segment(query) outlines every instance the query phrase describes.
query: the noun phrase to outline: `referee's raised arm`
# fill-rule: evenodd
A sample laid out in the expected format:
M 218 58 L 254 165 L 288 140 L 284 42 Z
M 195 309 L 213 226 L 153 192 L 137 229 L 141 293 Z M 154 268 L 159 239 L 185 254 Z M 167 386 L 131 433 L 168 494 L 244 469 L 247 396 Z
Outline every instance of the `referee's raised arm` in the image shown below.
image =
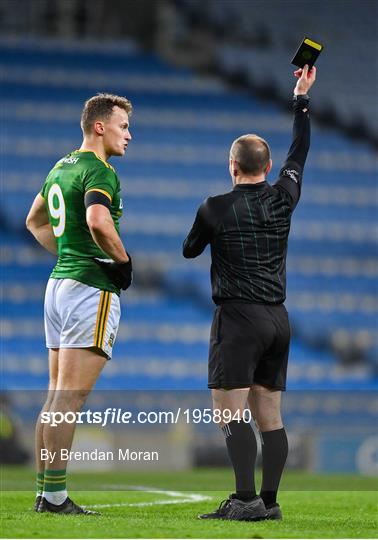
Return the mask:
M 290 194 L 292 201 L 293 210 L 297 204 L 300 197 L 303 171 L 308 152 L 310 145 L 310 134 L 309 99 L 308 92 L 316 78 L 316 69 L 314 65 L 309 71 L 308 64 L 294 72 L 298 80 L 294 90 L 293 104 L 294 114 L 293 133 L 292 142 L 285 161 L 280 171 L 278 179 L 274 186 L 282 188 Z

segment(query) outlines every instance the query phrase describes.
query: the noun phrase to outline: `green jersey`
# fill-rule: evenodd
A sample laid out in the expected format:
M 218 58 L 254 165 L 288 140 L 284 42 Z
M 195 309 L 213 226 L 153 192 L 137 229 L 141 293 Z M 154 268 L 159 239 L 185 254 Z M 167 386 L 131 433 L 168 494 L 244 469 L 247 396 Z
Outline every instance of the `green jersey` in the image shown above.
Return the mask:
M 122 214 L 122 201 L 120 197 L 120 184 L 117 176 L 110 164 L 104 161 L 93 152 L 77 150 L 60 159 L 47 176 L 40 195 L 45 199 L 50 221 L 57 243 L 58 261 L 50 277 L 59 279 L 66 278 L 73 279 L 99 289 L 114 292 L 119 295 L 120 291 L 110 280 L 99 265 L 92 259 L 96 258 L 109 259 L 108 255 L 100 249 L 94 241 L 88 227 L 86 220 L 86 210 L 84 202 L 85 193 L 93 190 L 101 192 L 109 198 L 111 205 L 110 212 L 116 229 L 119 234 L 119 218 Z

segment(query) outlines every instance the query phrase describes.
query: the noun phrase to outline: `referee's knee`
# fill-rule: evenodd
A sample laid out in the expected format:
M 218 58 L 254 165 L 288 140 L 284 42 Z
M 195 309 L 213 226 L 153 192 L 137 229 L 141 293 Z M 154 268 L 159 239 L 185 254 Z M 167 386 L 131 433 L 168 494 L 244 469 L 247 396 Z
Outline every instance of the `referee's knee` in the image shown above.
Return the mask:
M 263 415 L 263 417 L 260 417 L 255 420 L 257 424 L 258 428 L 260 432 L 272 431 L 280 429 L 283 427 L 282 419 L 280 414 L 278 415 L 273 415 L 271 416 L 267 415 Z

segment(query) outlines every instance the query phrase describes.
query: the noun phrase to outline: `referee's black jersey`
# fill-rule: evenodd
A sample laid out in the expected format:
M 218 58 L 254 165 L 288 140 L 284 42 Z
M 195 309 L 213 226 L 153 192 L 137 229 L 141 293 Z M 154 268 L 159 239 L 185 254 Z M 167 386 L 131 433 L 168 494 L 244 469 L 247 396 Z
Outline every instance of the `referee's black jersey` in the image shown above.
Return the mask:
M 309 98 L 300 96 L 293 104 L 294 114 L 293 140 L 285 162 L 275 183 L 271 186 L 265 181 L 254 184 L 237 184 L 231 192 L 206 199 L 199 208 L 192 228 L 184 242 L 183 253 L 186 258 L 193 258 L 201 254 L 208 243 L 210 243 L 212 262 L 211 269 L 212 297 L 216 304 L 232 301 L 271 304 L 281 304 L 286 298 L 286 256 L 291 217 L 300 197 L 303 170 L 310 143 L 310 124 L 308 108 Z

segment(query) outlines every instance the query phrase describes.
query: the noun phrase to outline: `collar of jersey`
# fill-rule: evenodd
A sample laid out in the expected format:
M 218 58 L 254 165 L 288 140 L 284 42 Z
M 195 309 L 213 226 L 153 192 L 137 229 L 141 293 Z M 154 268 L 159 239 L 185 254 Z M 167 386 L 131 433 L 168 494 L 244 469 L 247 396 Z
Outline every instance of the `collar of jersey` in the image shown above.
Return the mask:
M 255 191 L 260 190 L 265 188 L 267 186 L 267 182 L 265 181 L 261 181 L 263 182 L 254 183 L 256 184 L 250 183 L 238 184 L 234 186 L 233 190 L 240 191 L 238 190 Z
M 100 157 L 97 153 L 92 150 L 81 149 L 77 149 L 73 152 L 84 153 L 93 153 L 96 157 L 98 159 L 105 164 L 107 168 L 109 168 L 114 171 L 114 168 L 106 161 Z

